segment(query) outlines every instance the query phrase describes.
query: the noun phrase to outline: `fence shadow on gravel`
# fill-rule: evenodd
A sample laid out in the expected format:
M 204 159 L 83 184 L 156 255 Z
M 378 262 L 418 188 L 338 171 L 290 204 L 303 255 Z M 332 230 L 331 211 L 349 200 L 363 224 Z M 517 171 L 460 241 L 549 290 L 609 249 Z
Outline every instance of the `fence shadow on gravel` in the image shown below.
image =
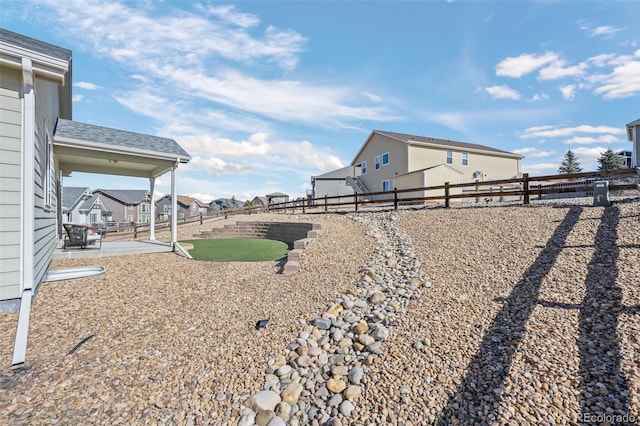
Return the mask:
M 438 421 L 439 426 L 455 423 L 454 419 L 464 423 L 474 423 L 474 420 L 497 420 L 499 416 L 498 409 L 504 387 L 504 383 L 512 364 L 515 353 L 525 333 L 527 322 L 538 301 L 538 297 L 542 281 L 552 268 L 562 250 L 567 237 L 577 223 L 583 208 L 579 207 L 571 207 L 535 261 L 516 284 L 509 296 L 502 300 L 504 304 L 484 336 L 479 349 L 469 363 L 465 377 L 456 392 L 449 400 Z
M 619 274 L 617 263 L 620 252 L 617 242 L 617 229 L 620 219 L 620 209 L 614 206 L 604 210 L 595 239 L 595 250 L 588 267 L 588 272 L 585 282 L 585 296 L 580 306 L 579 317 L 580 335 L 578 341 L 580 364 L 581 393 L 579 399 L 582 415 L 582 420 L 607 414 L 624 420 L 630 415 L 629 396 L 629 386 L 621 368 L 622 359 L 618 334 L 619 315 L 626 310 L 622 305 L 623 291 L 616 283 Z

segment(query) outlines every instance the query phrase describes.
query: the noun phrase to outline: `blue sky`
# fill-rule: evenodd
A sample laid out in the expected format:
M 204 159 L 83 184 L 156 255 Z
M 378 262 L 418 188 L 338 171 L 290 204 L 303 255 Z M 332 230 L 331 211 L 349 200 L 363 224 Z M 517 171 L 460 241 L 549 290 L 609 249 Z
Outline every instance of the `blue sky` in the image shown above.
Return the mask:
M 1 27 L 73 50 L 73 119 L 82 122 L 173 138 L 192 155 L 194 160 L 178 169 L 178 193 L 206 200 L 233 196 L 243 200 L 278 190 L 299 197 L 311 186 L 310 177 L 349 164 L 372 130 L 379 129 L 481 144 L 523 154 L 523 171 L 534 175 L 555 173 L 568 148 L 575 152 L 585 171 L 595 170 L 597 158 L 604 149 L 632 149 L 625 133 L 625 124 L 640 118 L 640 2 L 484 1 L 245 1 L 233 3 L 206 1 L 1 0 L 0 17 Z M 64 185 L 115 189 L 148 187 L 148 180 L 78 173 L 64 180 Z M 156 186 L 158 193 L 170 193 L 170 175 L 158 179 Z

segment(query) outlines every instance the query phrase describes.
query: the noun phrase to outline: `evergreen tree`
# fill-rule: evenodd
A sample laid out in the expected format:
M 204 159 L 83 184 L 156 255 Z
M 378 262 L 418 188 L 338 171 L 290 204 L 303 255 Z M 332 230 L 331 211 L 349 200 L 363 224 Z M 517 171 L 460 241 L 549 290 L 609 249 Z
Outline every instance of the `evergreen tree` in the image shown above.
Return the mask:
M 619 169 L 625 167 L 624 160 L 619 156 L 610 148 L 603 152 L 598 159 L 598 171 L 610 171 L 615 169 Z
M 558 174 L 570 174 L 582 172 L 582 168 L 574 153 L 569 149 L 565 155 L 561 164 L 558 170 Z

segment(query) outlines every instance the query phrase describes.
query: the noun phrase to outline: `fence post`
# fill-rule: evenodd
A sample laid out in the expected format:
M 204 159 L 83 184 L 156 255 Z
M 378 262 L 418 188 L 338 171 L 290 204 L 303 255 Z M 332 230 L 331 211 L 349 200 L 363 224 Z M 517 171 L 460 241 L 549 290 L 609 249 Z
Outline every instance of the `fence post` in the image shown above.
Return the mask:
M 358 194 L 357 190 L 354 194 L 355 208 L 355 212 L 358 212 Z
M 450 206 L 450 202 L 449 197 L 450 193 L 449 182 L 446 182 L 444 183 L 445 187 L 444 189 L 445 193 L 445 208 L 449 208 Z
M 527 173 L 523 173 L 524 193 L 524 204 L 526 205 L 530 204 L 530 191 L 529 182 L 528 177 L 529 179 L 529 174 Z
M 477 180 L 476 179 L 475 191 L 476 193 L 479 192 L 479 184 Z M 479 198 L 476 194 L 475 201 L 477 203 L 479 203 Z
M 542 199 L 542 195 L 541 190 L 542 184 L 539 184 L 537 185 L 538 189 L 538 200 L 541 200 Z
M 134 239 L 137 239 L 137 233 L 138 229 L 137 225 L 134 225 Z
M 202 226 L 203 222 L 203 216 L 201 212 L 200 214 L 200 223 Z
M 500 194 L 501 194 L 499 198 L 499 201 L 502 202 L 504 201 L 503 190 L 504 187 L 501 185 L 499 188 Z
M 302 201 L 302 213 L 305 214 L 305 206 L 306 198 L 303 198 Z
M 328 211 L 327 200 L 327 196 L 325 193 L 324 200 L 324 211 L 326 212 Z
M 394 192 L 394 210 L 397 210 L 398 208 L 398 200 L 397 191 L 397 187 L 394 187 L 393 194 Z

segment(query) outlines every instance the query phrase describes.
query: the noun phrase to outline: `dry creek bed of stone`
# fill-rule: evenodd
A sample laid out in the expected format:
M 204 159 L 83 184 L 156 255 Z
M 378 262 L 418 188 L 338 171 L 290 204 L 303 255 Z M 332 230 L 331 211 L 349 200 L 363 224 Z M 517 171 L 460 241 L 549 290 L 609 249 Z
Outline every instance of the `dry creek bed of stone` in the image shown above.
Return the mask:
M 438 209 L 334 215 L 296 216 L 296 220 L 322 221 L 323 234 L 307 248 L 298 275 L 276 275 L 274 263 L 226 264 L 195 262 L 170 254 L 99 259 L 109 270 L 104 278 L 44 285 L 33 306 L 27 371 L 0 373 L 0 421 L 10 424 L 323 424 L 327 425 L 428 424 L 576 424 L 637 422 L 640 414 L 640 246 L 640 200 L 619 202 L 606 209 L 575 200 L 572 205 Z M 17 314 L 1 314 L 0 359 L 9 360 Z M 72 354 L 68 350 L 89 334 L 95 336 Z M 58 268 L 93 263 L 78 260 L 59 262 Z M 267 328 L 255 330 L 255 320 L 269 318 Z

